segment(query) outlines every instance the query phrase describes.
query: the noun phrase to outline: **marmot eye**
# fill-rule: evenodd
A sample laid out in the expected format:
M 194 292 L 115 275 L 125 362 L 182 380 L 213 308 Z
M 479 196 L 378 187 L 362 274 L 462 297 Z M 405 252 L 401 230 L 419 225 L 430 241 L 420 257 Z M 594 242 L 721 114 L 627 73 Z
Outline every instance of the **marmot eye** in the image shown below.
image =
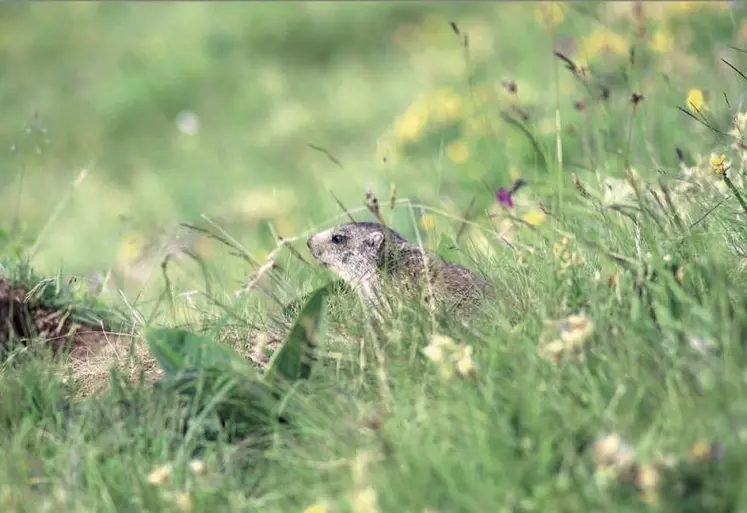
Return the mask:
M 339 244 L 343 242 L 344 240 L 344 236 L 339 234 L 334 234 L 331 238 L 331 242 L 335 244 Z

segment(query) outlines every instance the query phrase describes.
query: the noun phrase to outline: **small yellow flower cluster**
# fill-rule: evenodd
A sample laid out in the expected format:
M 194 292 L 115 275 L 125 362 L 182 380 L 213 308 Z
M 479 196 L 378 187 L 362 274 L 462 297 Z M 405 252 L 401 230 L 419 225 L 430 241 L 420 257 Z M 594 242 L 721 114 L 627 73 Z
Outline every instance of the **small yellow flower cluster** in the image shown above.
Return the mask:
M 419 140 L 427 123 L 427 112 L 420 103 L 413 103 L 404 114 L 395 120 L 394 129 L 394 133 L 398 140 L 403 143 L 410 143 Z
M 449 123 L 462 117 L 465 111 L 465 100 L 451 88 L 444 88 L 417 98 L 403 114 L 394 121 L 394 134 L 401 143 L 409 143 L 418 141 L 428 123 L 432 121 L 437 124 Z
M 545 222 L 547 216 L 542 210 L 538 209 L 532 209 L 523 216 L 523 220 L 527 223 L 532 226 L 537 226 Z
M 653 33 L 649 42 L 649 47 L 653 52 L 661 54 L 669 53 L 674 47 L 674 38 L 666 29 L 658 29 Z
M 703 92 L 700 89 L 694 88 L 688 91 L 686 100 L 687 104 L 687 108 L 693 111 L 697 112 L 702 111 L 705 106 L 705 97 Z
M 459 164 L 464 162 L 468 159 L 470 154 L 468 144 L 463 140 L 457 140 L 453 141 L 447 145 L 446 150 L 447 157 L 454 163 Z
M 583 350 L 586 344 L 591 338 L 594 331 L 594 325 L 593 321 L 583 314 L 576 314 L 559 321 L 550 321 L 549 324 L 559 333 L 559 337 L 540 345 L 538 351 L 540 357 L 558 363 L 565 357 L 581 360 L 583 359 Z
M 437 334 L 432 337 L 430 343 L 423 351 L 424 355 L 433 362 L 439 364 L 441 375 L 445 378 L 450 378 L 456 373 L 460 376 L 465 378 L 474 376 L 476 373 L 476 368 L 472 359 L 473 347 L 465 344 L 457 344 L 454 340 L 447 336 Z
M 327 505 L 322 503 L 316 503 L 309 506 L 304 509 L 302 513 L 329 513 L 329 509 Z
M 270 189 L 265 189 L 259 188 L 248 191 L 241 191 L 240 194 L 230 205 L 231 212 L 239 216 L 244 219 L 255 220 L 259 218 L 266 218 L 271 219 L 280 217 L 289 213 L 298 202 L 295 191 L 290 188 L 284 188 L 274 187 Z
M 430 230 L 434 228 L 436 224 L 436 217 L 432 214 L 428 214 L 421 217 L 420 222 L 421 226 L 426 230 Z
M 712 153 L 710 159 L 711 168 L 713 172 L 717 175 L 721 177 L 725 177 L 728 170 L 731 164 L 726 158 L 723 154 L 719 155 Z
M 658 487 L 661 481 L 661 473 L 670 463 L 666 461 L 638 464 L 635 448 L 616 433 L 609 433 L 598 439 L 594 446 L 594 454 L 597 482 L 601 484 L 608 484 L 612 481 L 625 484 L 632 484 L 636 486 L 644 502 L 651 504 L 655 504 L 659 502 Z
M 691 166 L 681 163 L 681 170 L 684 179 L 677 183 L 672 191 L 675 193 L 675 202 L 682 213 L 687 213 L 693 206 L 692 196 L 703 194 L 709 191 L 716 191 L 722 194 L 726 194 L 728 190 L 724 182 L 718 174 L 714 172 L 710 157 L 701 154 L 697 154 L 695 163 Z
M 377 513 L 380 511 L 378 501 L 378 495 L 374 487 L 368 486 L 363 488 L 355 490 L 351 497 L 351 504 L 353 513 Z
M 726 0 L 719 0 L 697 1 L 687 0 L 689 1 L 648 2 L 643 2 L 645 16 L 653 20 L 662 21 L 672 15 L 691 15 L 695 10 L 709 8 L 716 10 L 724 11 L 729 9 L 729 2 Z
M 634 447 L 623 439 L 618 433 L 608 433 L 601 437 L 595 442 L 593 450 L 594 456 L 594 460 L 597 470 L 602 472 L 611 471 L 618 475 L 627 475 L 631 472 L 636 460 L 636 455 Z
M 421 140 L 427 127 L 431 126 L 438 127 L 466 119 L 468 115 L 467 101 L 452 88 L 447 87 L 417 98 L 404 113 L 395 120 L 391 134 L 383 137 L 379 144 L 378 153 L 388 159 L 394 158 L 402 146 L 415 143 Z M 459 164 L 464 162 L 470 157 L 470 149 L 468 143 L 463 139 L 457 139 L 449 143 L 446 148 L 446 156 L 454 163 Z
M 192 509 L 192 501 L 190 492 L 182 491 L 164 490 L 163 493 L 164 498 L 169 499 L 176 507 L 180 512 L 189 513 Z M 168 463 L 156 467 L 149 473 L 146 479 L 149 484 L 160 488 L 168 482 L 173 470 L 172 464 Z M 202 460 L 193 460 L 189 462 L 189 467 L 192 473 L 197 476 L 205 474 L 206 466 Z
M 147 242 L 144 236 L 134 232 L 125 235 L 120 242 L 117 258 L 120 265 L 125 266 L 132 264 L 139 259 L 142 255 Z
M 634 485 L 639 492 L 643 501 L 649 504 L 656 504 L 660 502 L 659 490 L 665 473 L 672 473 L 676 471 L 681 462 L 675 457 L 662 455 L 650 462 L 640 462 L 633 445 L 626 441 L 617 433 L 608 433 L 598 439 L 595 444 L 593 450 L 597 482 L 605 486 L 612 482 Z M 687 459 L 691 462 L 707 462 L 719 458 L 723 451 L 720 445 L 698 440 L 690 449 Z
M 579 52 L 582 57 L 590 61 L 597 57 L 601 52 L 608 52 L 619 56 L 628 54 L 630 48 L 628 42 L 620 35 L 605 29 L 600 28 L 595 30 L 592 34 L 584 39 L 581 43 Z
M 148 483 L 153 485 L 158 486 L 165 484 L 170 476 L 172 471 L 172 466 L 169 464 L 165 464 L 156 467 L 148 474 L 147 479 Z
M 549 28 L 555 27 L 561 24 L 565 19 L 565 15 L 567 8 L 566 2 L 540 2 L 536 9 L 536 18 L 542 23 Z

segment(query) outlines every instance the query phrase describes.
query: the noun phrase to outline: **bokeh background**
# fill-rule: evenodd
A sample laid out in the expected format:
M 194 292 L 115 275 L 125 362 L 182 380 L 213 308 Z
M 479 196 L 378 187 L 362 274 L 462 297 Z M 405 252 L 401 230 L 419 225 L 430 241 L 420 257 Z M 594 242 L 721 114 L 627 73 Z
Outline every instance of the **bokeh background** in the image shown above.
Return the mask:
M 595 162 L 593 147 L 613 150 L 625 146 L 629 127 L 608 121 L 629 111 L 632 92 L 644 94 L 631 144 L 637 148 L 635 166 L 676 165 L 675 147 L 694 153 L 714 142 L 676 107 L 707 109 L 728 97 L 735 106 L 744 103 L 745 84 L 718 61 L 722 56 L 744 71 L 745 53 L 728 47 L 747 48 L 746 8 L 740 2 L 707 2 L 453 3 L 399 2 L 95 3 L 17 3 L 0 5 L 0 113 L 0 214 L 4 222 L 33 241 L 42 232 L 33 264 L 46 273 L 63 264 L 66 272 L 92 277 L 114 270 L 117 286 L 137 291 L 153 280 L 148 272 L 159 265 L 152 249 L 178 237 L 178 223 L 204 223 L 204 213 L 261 260 L 274 247 L 273 232 L 290 237 L 341 212 L 334 196 L 350 208 L 362 205 L 368 187 L 386 204 L 391 191 L 460 216 L 473 200 L 475 210 L 493 208 L 495 190 L 521 176 L 531 181 L 535 193 L 554 185 L 536 145 L 548 155 L 555 146 L 557 119 L 562 120 L 565 167 L 578 172 L 601 166 L 622 173 L 620 162 Z M 252 266 L 227 256 L 215 242 L 195 236 L 184 243 L 231 276 L 228 283 L 236 288 Z M 608 93 L 605 110 L 592 114 L 583 107 L 593 99 L 552 52 L 556 50 L 590 70 Z M 394 222 L 407 233 L 408 213 Z M 519 119 L 531 137 L 504 118 Z M 419 219 L 426 229 L 443 220 Z

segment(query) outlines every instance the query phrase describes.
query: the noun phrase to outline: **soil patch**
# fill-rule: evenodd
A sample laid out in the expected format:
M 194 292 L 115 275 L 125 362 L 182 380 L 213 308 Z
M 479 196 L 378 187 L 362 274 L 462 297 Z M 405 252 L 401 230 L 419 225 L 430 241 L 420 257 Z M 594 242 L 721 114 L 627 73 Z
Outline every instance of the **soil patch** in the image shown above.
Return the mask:
M 14 285 L 5 277 L 0 277 L 0 348 L 11 342 L 24 342 L 34 338 L 42 338 L 55 351 L 71 349 L 71 356 L 83 357 L 93 352 L 97 352 L 100 347 L 111 343 L 111 335 L 100 325 L 88 325 L 73 321 L 70 317 L 70 310 L 52 309 L 34 300 L 28 299 L 28 291 L 18 285 Z

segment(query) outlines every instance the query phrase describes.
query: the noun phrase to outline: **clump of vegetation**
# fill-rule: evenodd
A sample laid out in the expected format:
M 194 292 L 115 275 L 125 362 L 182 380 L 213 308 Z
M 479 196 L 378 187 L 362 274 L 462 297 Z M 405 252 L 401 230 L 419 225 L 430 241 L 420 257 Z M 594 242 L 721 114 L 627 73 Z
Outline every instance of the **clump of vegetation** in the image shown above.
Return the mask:
M 18 342 L 41 339 L 55 350 L 65 349 L 82 352 L 103 344 L 108 333 L 124 329 L 127 323 L 125 313 L 87 293 L 73 287 L 74 278 L 64 278 L 61 273 L 52 278 L 43 278 L 34 272 L 21 248 L 11 246 L 8 236 L 4 234 L 0 243 L 0 251 L 4 256 L 0 262 L 0 345 L 6 349 Z
M 744 78 L 747 12 L 727 2 L 587 3 L 548 2 L 540 4 L 305 6 L 176 6 L 166 15 L 161 6 L 8 7 L 8 19 L 32 21 L 44 37 L 0 48 L 0 61 L 10 65 L 56 50 L 53 72 L 86 92 L 65 97 L 47 80 L 47 109 L 23 134 L 2 130 L 21 173 L 11 194 L 40 194 L 36 202 L 0 201 L 0 212 L 27 219 L 38 236 L 30 253 L 13 237 L 0 236 L 0 341 L 7 347 L 0 368 L 0 448 L 0 509 L 81 511 L 250 509 L 311 512 L 586 511 L 733 511 L 741 508 L 746 467 L 747 213 Z M 431 251 L 488 276 L 498 296 L 468 318 L 445 318 L 394 294 L 390 315 L 375 319 L 354 293 L 314 264 L 303 246 L 308 234 L 349 219 L 381 221 Z M 42 187 L 44 170 L 78 164 L 93 140 L 103 157 L 85 173 L 45 225 L 40 220 L 60 187 Z M 97 32 L 116 25 L 127 33 L 127 45 L 104 45 L 88 64 L 97 71 L 121 64 L 121 73 L 81 77 L 69 70 Z M 21 119 L 19 93 L 32 86 L 21 72 L 0 89 L 10 119 Z M 168 20 L 170 37 L 154 39 L 138 30 L 148 8 L 148 30 Z M 75 269 L 75 280 L 49 270 L 56 254 Z M 81 286 L 83 274 L 111 275 L 92 293 Z M 250 75 L 242 59 L 246 51 L 254 58 Z

